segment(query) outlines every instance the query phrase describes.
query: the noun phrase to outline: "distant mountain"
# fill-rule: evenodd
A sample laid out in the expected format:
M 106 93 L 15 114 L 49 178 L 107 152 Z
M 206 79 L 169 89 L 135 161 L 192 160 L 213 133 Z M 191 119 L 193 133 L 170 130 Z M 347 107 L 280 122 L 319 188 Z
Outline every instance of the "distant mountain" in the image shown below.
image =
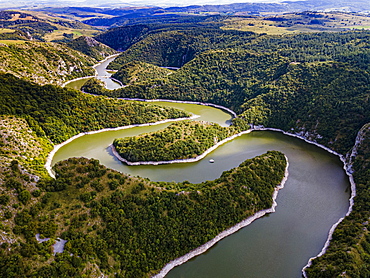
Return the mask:
M 315 10 L 332 9 L 358 12 L 359 11 L 369 11 L 369 1 L 365 0 L 337 0 L 315 0 L 297 1 L 281 0 L 283 1 L 271 0 L 269 4 L 265 1 L 257 0 L 246 3 L 237 3 L 239 1 L 227 0 L 211 1 L 213 0 L 203 1 L 199 0 L 179 1 L 173 0 L 169 1 L 165 0 L 154 1 L 150 0 L 137 1 L 133 2 L 127 1 L 123 2 L 118 0 L 75 1 L 61 0 L 27 0 L 17 1 L 3 0 L 0 4 L 0 9 L 11 8 L 40 9 L 48 8 L 54 9 L 62 7 L 75 7 L 75 9 L 81 8 L 89 12 L 110 14 L 120 16 L 129 11 L 136 10 L 136 12 L 142 10 L 160 7 L 165 7 L 172 11 L 192 12 L 197 11 L 210 12 L 208 11 L 225 12 L 233 12 L 249 11 L 257 9 L 274 10 L 277 6 L 289 8 L 296 8 L 306 10 Z M 239 0 L 241 2 L 245 1 Z
M 86 24 L 94 26 L 120 26 L 140 23 L 141 18 L 147 21 L 150 19 L 156 20 L 159 18 L 165 22 L 172 20 L 195 16 L 214 15 L 243 15 L 276 14 L 309 11 L 337 11 L 370 13 L 370 1 L 364 0 L 351 1 L 339 0 L 325 0 L 321 1 L 317 0 L 307 0 L 305 1 L 289 1 L 278 3 L 238 3 L 223 5 L 205 5 L 177 6 L 165 8 L 155 7 L 145 7 L 117 8 L 113 9 L 73 7 L 74 8 L 44 8 L 43 11 L 54 12 L 60 14 L 77 17 Z
M 38 12 L 30 11 L 25 12 L 21 11 L 0 11 L 0 28 L 5 28 L 24 32 L 21 35 L 18 31 L 18 35 L 23 36 L 24 39 L 36 40 L 41 41 L 72 40 L 77 34 L 75 33 L 84 34 L 96 34 L 97 32 L 96 28 L 90 26 L 78 21 L 55 16 L 50 16 L 46 14 Z

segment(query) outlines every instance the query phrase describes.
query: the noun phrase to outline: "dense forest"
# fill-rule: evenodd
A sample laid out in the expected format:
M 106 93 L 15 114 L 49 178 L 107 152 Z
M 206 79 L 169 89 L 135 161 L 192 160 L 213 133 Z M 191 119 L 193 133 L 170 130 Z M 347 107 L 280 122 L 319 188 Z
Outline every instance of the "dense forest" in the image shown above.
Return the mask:
M 308 277 L 366 277 L 370 276 L 369 191 L 370 53 L 370 31 L 271 35 L 222 29 L 225 25 L 224 16 L 168 16 L 147 18 L 121 18 L 127 25 L 111 29 L 91 39 L 81 38 L 71 42 L 73 35 L 68 39 L 70 48 L 64 44 L 29 41 L 28 25 L 36 31 L 30 35 L 39 40 L 56 30 L 53 24 L 36 20 L 33 16 L 19 14 L 19 19 L 12 23 L 15 13 L 1 13 L 9 29 L 22 24 L 15 32 L 4 31 L 2 39 L 23 39 L 22 43 L 0 44 L 0 69 L 11 74 L 0 74 L 0 146 L 1 154 L 0 179 L 2 183 L 0 194 L 1 218 L 0 277 L 98 277 L 105 273 L 119 277 L 146 277 L 160 270 L 164 264 L 198 246 L 256 211 L 271 206 L 272 189 L 281 181 L 286 163 L 283 154 L 271 152 L 243 163 L 237 168 L 224 173 L 219 179 L 200 184 L 152 182 L 144 178 L 131 177 L 103 167 L 96 160 L 72 159 L 57 164 L 57 180 L 46 177 L 43 162 L 53 143 L 60 143 L 78 133 L 104 128 L 190 116 L 178 110 L 108 98 L 114 97 L 162 98 L 208 102 L 223 105 L 236 111 L 239 115 L 235 122 L 241 127 L 261 125 L 278 128 L 322 144 L 346 156 L 354 173 L 357 190 L 353 212 L 336 228 L 327 253 L 315 260 L 307 272 Z M 115 76 L 128 86 L 111 91 L 102 87 L 100 82 L 92 79 L 85 84 L 83 90 L 100 96 L 95 96 L 50 85 L 40 86 L 17 77 L 41 84 L 61 84 L 71 78 L 95 74 L 90 65 L 114 51 L 95 42 L 101 42 L 117 50 L 125 50 L 111 67 L 118 70 Z M 184 128 L 174 129 L 129 139 L 148 147 L 165 143 L 152 139 L 157 137 L 174 138 L 175 142 L 186 133 Z M 68 240 L 64 253 L 53 256 L 53 246 L 56 236 Z M 205 145 L 215 143 L 214 134 L 206 128 L 190 139 L 204 138 Z M 35 237 L 37 233 L 52 239 L 39 244 Z M 159 67 L 180 67 L 175 72 Z
M 146 84 L 135 84 L 113 91 L 100 90 L 100 94 L 118 97 L 163 98 L 200 101 L 217 103 L 233 109 L 239 113 L 240 118 L 251 124 L 279 128 L 323 144 L 344 155 L 351 151 L 358 131 L 370 121 L 369 43 L 370 35 L 369 31 L 350 31 L 337 33 L 321 33 L 286 35 L 264 35 L 253 37 L 244 44 L 240 44 L 237 48 L 210 50 L 200 53 L 174 73 L 162 79 L 154 80 Z M 366 179 L 368 170 L 367 164 L 368 148 L 364 142 L 362 157 L 367 158 L 355 160 L 354 174 L 355 182 L 359 184 L 353 213 L 343 222 L 335 233 L 328 252 L 315 262 L 307 271 L 309 277 L 331 277 L 345 273 L 353 277 L 364 277 L 368 276 L 370 250 L 366 247 L 370 242 L 367 230 L 368 220 L 366 207 L 369 203 Z M 161 48 L 151 54 L 152 63 L 156 63 Z M 143 39 L 142 44 L 133 44 L 131 54 L 142 46 L 147 39 Z M 97 83 L 94 92 L 99 94 Z
M 193 59 L 198 54 L 211 49 L 221 49 L 238 47 L 255 37 L 254 33 L 222 30 L 211 28 L 201 28 L 186 30 L 176 30 L 176 26 L 167 31 L 157 30 L 149 32 L 144 39 L 138 42 L 120 55 L 110 66 L 113 69 L 118 69 L 127 62 L 138 61 L 149 63 L 159 66 L 174 67 L 180 67 Z M 117 36 L 114 32 L 111 36 Z
M 269 208 L 272 204 L 272 194 L 276 185 L 280 183 L 284 175 L 286 164 L 285 156 L 278 152 L 269 152 L 258 157 L 245 161 L 238 167 L 223 173 L 219 179 L 198 184 L 154 182 L 142 178 L 129 176 L 101 166 L 97 160 L 91 160 L 74 158 L 61 162 L 54 168 L 57 174 L 57 180 L 43 180 L 38 183 L 39 188 L 31 193 L 19 187 L 18 194 L 24 208 L 19 210 L 14 219 L 15 225 L 12 230 L 19 238 L 20 244 L 3 244 L 0 250 L 0 277 L 74 277 L 95 276 L 101 273 L 111 274 L 115 273 L 115 277 L 145 277 L 158 271 L 168 262 L 184 254 L 215 237 L 220 232 L 262 209 Z M 68 241 L 64 253 L 56 255 L 51 261 L 52 245 L 57 235 Z M 13 180 L 19 177 L 18 165 L 14 165 L 12 174 Z M 53 238 L 40 243 L 34 238 L 37 233 L 42 237 Z M 1 201 L 7 204 L 7 194 L 3 194 Z
M 2 85 L 0 89 L 0 114 L 5 115 L 14 115 L 25 117 L 31 127 L 41 135 L 46 135 L 55 143 L 60 143 L 77 134 L 83 132 L 91 131 L 109 127 L 112 128 L 127 125 L 154 122 L 170 118 L 180 118 L 190 116 L 183 111 L 150 104 L 130 102 L 102 97 L 91 96 L 71 89 L 56 87 L 51 85 L 39 86 L 17 78 L 9 74 L 4 74 L 0 76 L 0 82 Z
M 136 62 L 129 62 L 120 67 L 118 71 L 111 76 L 126 85 L 139 84 L 151 82 L 157 79 L 161 79 L 173 73 L 175 71 L 168 69 L 159 67 L 148 63 L 140 62 L 134 61 Z
M 229 127 L 222 127 L 215 123 L 188 121 L 176 122 L 162 130 L 146 134 L 142 134 L 138 136 L 115 139 L 113 145 L 120 156 L 126 160 L 131 162 L 146 161 L 166 161 L 182 159 L 194 158 L 200 155 L 221 141 L 242 131 L 249 129 L 249 126 L 242 121 L 235 120 L 233 125 Z
M 94 70 L 90 67 L 98 61 L 93 58 L 85 55 L 79 52 L 62 45 L 54 43 L 36 42 L 30 41 L 10 45 L 0 44 L 0 72 L 10 73 L 18 77 L 40 84 L 56 84 L 60 85 L 66 81 L 75 78 L 90 75 L 94 75 Z

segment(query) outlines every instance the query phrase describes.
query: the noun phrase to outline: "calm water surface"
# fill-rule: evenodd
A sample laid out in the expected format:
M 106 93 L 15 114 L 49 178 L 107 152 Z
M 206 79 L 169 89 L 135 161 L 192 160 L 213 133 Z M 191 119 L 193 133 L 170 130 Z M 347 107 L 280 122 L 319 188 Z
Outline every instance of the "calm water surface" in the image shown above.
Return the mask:
M 315 146 L 298 139 L 275 132 L 260 131 L 245 135 L 225 144 L 200 161 L 196 163 L 149 166 L 126 166 L 112 156 L 109 146 L 115 138 L 135 135 L 164 128 L 167 124 L 147 127 L 138 127 L 126 130 L 112 131 L 83 136 L 63 147 L 55 154 L 53 162 L 80 156 L 99 159 L 102 164 L 122 172 L 149 178 L 156 181 L 181 181 L 188 180 L 195 183 L 218 178 L 223 171 L 239 165 L 243 161 L 270 150 L 278 150 L 284 152 L 290 161 L 289 176 L 284 189 L 280 191 L 277 201 L 278 205 L 276 212 L 256 221 L 247 227 L 221 241 L 206 253 L 172 270 L 166 277 L 262 277 L 266 278 L 289 277 L 301 277 L 301 270 L 309 258 L 319 253 L 326 240 L 330 227 L 347 212 L 349 204 L 349 181 L 342 168 L 342 164 L 338 158 Z M 222 111 L 211 107 L 176 103 L 156 103 L 180 108 L 201 116 L 200 120 L 215 121 L 226 126 L 230 116 Z M 215 163 L 208 163 L 209 158 L 214 158 Z
M 107 71 L 106 69 L 109 63 L 113 61 L 116 57 L 112 57 L 101 63 L 95 67 L 97 74 L 96 78 L 104 82 L 106 86 L 106 88 L 113 90 L 121 87 L 119 83 L 115 82 L 111 79 L 110 78 L 112 74 L 112 72 L 111 71 Z M 78 90 L 92 77 L 90 77 L 75 81 L 67 84 L 66 87 L 71 88 Z
M 349 190 L 349 183 L 338 158 L 314 146 L 297 139 L 279 133 L 261 131 L 242 136 L 220 147 L 201 161 L 194 163 L 151 166 L 126 166 L 112 156 L 109 146 L 115 138 L 135 135 L 162 129 L 170 124 L 163 124 L 155 126 L 134 128 L 126 130 L 110 131 L 81 137 L 60 149 L 54 157 L 54 162 L 73 157 L 81 156 L 99 159 L 105 166 L 133 175 L 139 175 L 157 181 L 181 181 L 188 180 L 194 183 L 217 178 L 223 171 L 239 165 L 243 161 L 270 150 L 280 150 L 286 154 L 290 163 L 288 180 L 285 187 L 279 194 L 277 212 L 258 220 L 249 226 L 221 241 L 206 253 L 171 271 L 166 277 L 300 277 L 302 268 L 307 262 L 309 258 L 319 253 L 326 240 L 329 229 L 340 217 L 344 216 L 348 208 Z M 201 116 L 198 120 L 213 121 L 225 126 L 229 125 L 230 115 L 220 110 L 210 107 L 186 104 L 159 102 L 157 104 L 179 108 Z M 107 88 L 114 89 L 120 86 L 110 79 L 111 73 L 106 71 L 106 66 L 115 58 L 111 58 L 97 67 L 98 78 L 106 83 Z M 68 87 L 80 88 L 88 79 L 84 79 L 69 84 Z M 207 162 L 211 158 L 216 159 L 214 164 Z

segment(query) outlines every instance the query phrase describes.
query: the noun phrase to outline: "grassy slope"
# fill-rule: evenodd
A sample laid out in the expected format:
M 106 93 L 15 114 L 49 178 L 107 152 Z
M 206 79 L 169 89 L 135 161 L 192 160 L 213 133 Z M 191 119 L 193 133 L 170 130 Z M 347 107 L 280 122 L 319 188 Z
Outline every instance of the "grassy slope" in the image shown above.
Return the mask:
M 353 29 L 369 29 L 370 21 L 369 16 L 350 13 L 336 12 L 322 13 L 324 12 L 303 12 L 301 13 L 290 13 L 273 16 L 258 17 L 258 16 L 246 18 L 240 17 L 229 18 L 224 21 L 225 25 L 221 29 L 230 30 L 234 30 L 247 31 L 259 33 L 265 33 L 271 35 L 276 35 L 307 32 L 332 32 L 343 31 Z

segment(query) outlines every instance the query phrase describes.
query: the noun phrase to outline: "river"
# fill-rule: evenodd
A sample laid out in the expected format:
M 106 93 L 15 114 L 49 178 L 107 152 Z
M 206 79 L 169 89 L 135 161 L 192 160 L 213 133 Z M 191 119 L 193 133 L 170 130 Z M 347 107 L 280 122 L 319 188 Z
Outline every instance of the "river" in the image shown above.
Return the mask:
M 94 66 L 96 78 L 104 82 L 107 88 L 112 90 L 115 89 L 119 88 L 122 86 L 120 84 L 112 80 L 111 78 L 113 71 L 108 71 L 106 70 L 109 63 L 113 61 L 118 55 L 119 54 L 115 54 L 115 55 L 110 56 L 105 59 Z M 66 84 L 65 86 L 69 88 L 73 88 L 79 90 L 91 77 L 85 77 L 87 78 L 82 78 L 77 80 L 73 80 L 73 81 Z
M 60 148 L 53 158 L 53 163 L 70 157 L 79 156 L 99 159 L 102 164 L 122 172 L 147 177 L 155 181 L 182 181 L 187 180 L 194 183 L 217 178 L 222 172 L 238 165 L 247 158 L 251 158 L 270 150 L 280 150 L 289 158 L 289 177 L 284 187 L 278 195 L 276 212 L 257 220 L 247 227 L 224 239 L 204 254 L 199 256 L 169 272 L 166 277 L 257 277 L 272 278 L 301 277 L 301 271 L 309 259 L 320 252 L 326 240 L 331 226 L 347 213 L 349 205 L 350 185 L 342 164 L 338 157 L 302 140 L 271 131 L 256 131 L 239 137 L 223 145 L 202 160 L 194 163 L 150 166 L 127 166 L 118 161 L 111 153 L 109 146 L 114 138 L 135 135 L 164 128 L 167 124 L 153 126 L 137 127 L 124 130 L 110 131 L 83 136 Z M 191 104 L 158 102 L 157 104 L 180 108 L 201 116 L 197 119 L 217 122 L 226 126 L 231 116 L 216 108 Z M 208 162 L 211 157 L 216 163 Z

